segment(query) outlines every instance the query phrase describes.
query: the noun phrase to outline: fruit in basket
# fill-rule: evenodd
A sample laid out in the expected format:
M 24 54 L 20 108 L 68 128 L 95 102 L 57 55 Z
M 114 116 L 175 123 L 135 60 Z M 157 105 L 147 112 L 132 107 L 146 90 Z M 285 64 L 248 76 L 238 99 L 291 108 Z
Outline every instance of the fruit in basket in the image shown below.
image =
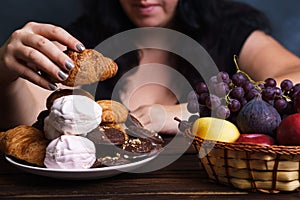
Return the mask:
M 240 134 L 239 138 L 234 142 L 251 143 L 257 144 L 274 145 L 276 143 L 274 138 L 268 135 L 264 134 L 259 134 L 252 133 L 254 134 Z
M 194 113 L 200 118 L 213 117 L 229 121 L 235 125 L 242 134 L 266 134 L 274 138 L 276 133 L 277 128 L 281 122 L 281 120 L 288 116 L 292 115 L 296 113 L 300 113 L 300 83 L 294 84 L 290 79 L 285 79 L 278 84 L 274 78 L 267 78 L 263 81 L 255 81 L 245 72 L 239 69 L 237 62 L 237 56 L 234 59 L 237 71 L 230 76 L 227 72 L 221 71 L 217 74 L 209 78 L 207 82 L 200 82 L 196 85 L 193 91 L 188 95 L 187 100 L 188 104 L 187 108 L 190 113 Z M 203 134 L 198 130 L 194 128 L 194 133 L 200 133 L 199 136 L 205 137 L 205 130 Z M 211 136 L 212 140 L 217 138 L 215 136 Z M 197 121 L 197 118 L 192 120 Z
M 293 101 L 294 100 L 293 102 L 294 108 L 296 112 L 300 113 L 300 93 L 298 92 L 294 97 Z
M 293 99 L 300 90 L 300 83 L 294 85 L 292 81 L 288 79 L 286 79 L 280 82 L 280 87 L 277 87 L 278 84 L 274 78 L 267 78 L 263 81 L 255 81 L 245 72 L 239 69 L 237 57 L 235 55 L 234 60 L 237 71 L 230 77 L 228 73 L 224 71 L 221 71 L 217 74 L 209 78 L 207 82 L 200 82 L 195 85 L 195 90 L 187 97 L 188 105 L 188 111 L 192 113 L 198 113 L 200 117 L 207 117 L 212 116 L 223 119 L 226 119 L 234 123 L 239 111 L 250 101 L 258 95 L 261 95 L 262 99 L 276 109 L 279 114 L 283 117 L 295 113 L 295 109 L 299 108 L 300 112 L 300 105 L 294 106 Z
M 237 116 L 237 125 L 240 131 L 244 133 L 259 133 L 268 134 L 272 135 L 278 126 L 281 121 L 281 116 L 273 106 L 262 99 L 260 95 L 257 95 L 257 96 L 246 104 L 242 108 Z
M 300 113 L 296 113 L 288 116 L 282 120 L 277 129 L 276 133 L 276 137 L 278 144 L 283 145 L 300 145 Z
M 199 136 L 203 139 L 218 141 L 223 142 L 232 142 L 236 141 L 239 137 L 240 135 L 239 131 L 236 126 L 232 123 L 226 120 L 216 118 L 212 117 L 201 117 L 203 118 L 198 118 L 193 124 L 192 128 L 192 132 L 195 136 Z

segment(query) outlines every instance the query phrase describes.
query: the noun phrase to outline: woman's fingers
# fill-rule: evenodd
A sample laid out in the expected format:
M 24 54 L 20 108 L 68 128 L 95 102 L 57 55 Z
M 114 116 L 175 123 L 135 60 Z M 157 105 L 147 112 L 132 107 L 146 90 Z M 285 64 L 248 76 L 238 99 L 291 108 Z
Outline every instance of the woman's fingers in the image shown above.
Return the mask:
M 141 106 L 135 110 L 131 112 L 133 115 L 135 117 L 140 120 L 140 121 L 143 125 L 151 130 L 157 131 L 157 132 L 161 131 L 166 123 L 167 118 L 166 117 L 166 111 L 163 105 L 155 104 L 153 105 L 149 105 Z
M 33 64 L 26 64 L 22 62 L 17 62 L 19 61 L 15 60 L 13 62 L 16 68 L 19 75 L 19 77 L 23 78 L 45 89 L 50 90 L 56 90 L 57 88 L 56 84 L 50 82 L 39 74 L 39 71 L 36 71 L 37 67 Z M 28 68 L 28 66 L 31 66 L 31 68 Z
M 74 68 L 74 64 L 72 60 L 64 53 L 54 43 L 50 41 L 46 38 L 42 36 L 34 34 L 27 34 L 23 41 L 22 41 L 25 46 L 28 46 L 36 50 L 37 50 L 43 54 L 48 58 L 53 61 L 62 69 L 67 71 L 72 69 Z M 42 66 L 43 63 L 35 63 L 41 66 Z
M 48 38 L 50 40 L 56 41 L 74 50 L 79 51 L 83 51 L 85 48 L 81 42 L 79 41 L 66 31 L 63 28 L 49 24 L 41 24 L 33 22 L 29 22 L 29 23 L 25 25 L 24 29 L 27 30 L 31 31 L 36 34 L 43 36 L 46 38 Z
M 1 70 L 4 74 L 1 75 L 5 82 L 11 81 L 18 77 L 22 77 L 44 88 L 50 89 L 54 89 L 53 85 L 38 73 L 42 71 L 52 77 L 62 81 L 68 78 L 67 71 L 74 69 L 74 64 L 70 58 L 62 51 L 67 48 L 79 51 L 84 51 L 84 46 L 79 41 L 62 28 L 53 25 L 30 22 L 23 27 L 22 29 L 15 31 L 1 49 L 0 54 L 2 62 Z
M 16 49 L 15 53 L 15 57 L 19 60 L 21 60 L 25 63 L 30 63 L 38 68 L 37 71 L 42 71 L 62 81 L 66 79 L 67 79 L 67 73 L 65 72 L 60 68 L 46 56 L 41 52 L 36 50 L 36 49 L 30 47 L 24 46 L 24 47 Z

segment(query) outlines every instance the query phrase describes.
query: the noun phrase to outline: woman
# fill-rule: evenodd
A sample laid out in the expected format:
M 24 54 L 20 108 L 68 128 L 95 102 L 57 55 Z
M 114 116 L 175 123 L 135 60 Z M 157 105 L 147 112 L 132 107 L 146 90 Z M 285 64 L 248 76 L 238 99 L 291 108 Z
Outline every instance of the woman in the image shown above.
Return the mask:
M 300 59 L 284 48 L 269 35 L 267 21 L 261 13 L 246 5 L 223 0 L 212 0 L 208 1 L 190 0 L 104 0 L 100 1 L 90 1 L 87 5 L 88 12 L 68 28 L 68 32 L 63 29 L 49 24 L 29 23 L 21 29 L 14 32 L 0 50 L 0 89 L 1 93 L 0 128 L 5 129 L 21 124 L 32 124 L 41 110 L 44 109 L 45 99 L 51 91 L 58 87 L 41 76 L 37 72 L 41 70 L 62 80 L 67 78 L 67 71 L 73 68 L 73 62 L 61 51 L 68 48 L 78 51 L 83 51 L 84 47 L 93 48 L 102 41 L 120 32 L 138 27 L 162 27 L 172 29 L 183 33 L 199 42 L 209 53 L 219 68 L 232 74 L 235 70 L 233 59 L 233 55 L 238 55 L 240 68 L 256 80 L 263 80 L 269 77 L 274 77 L 278 82 L 287 78 L 299 83 L 300 75 L 299 69 L 300 65 Z M 177 133 L 177 123 L 173 119 L 175 115 L 186 119 L 189 115 L 185 108 L 187 104 L 177 104 L 178 100 L 168 88 L 155 85 L 147 85 L 147 87 L 140 87 L 130 98 L 131 102 L 128 106 L 132 113 L 138 117 L 144 124 L 155 130 L 167 133 Z M 187 77 L 192 84 L 197 81 L 198 76 L 191 78 L 191 68 L 188 63 L 177 57 L 173 59 L 170 53 L 154 49 L 142 49 L 123 56 L 117 60 L 120 70 L 118 76 L 102 84 L 99 89 L 104 95 L 97 98 L 107 98 L 119 78 L 127 71 L 134 66 L 150 63 L 158 63 L 174 67 Z M 176 63 L 169 63 L 174 59 Z

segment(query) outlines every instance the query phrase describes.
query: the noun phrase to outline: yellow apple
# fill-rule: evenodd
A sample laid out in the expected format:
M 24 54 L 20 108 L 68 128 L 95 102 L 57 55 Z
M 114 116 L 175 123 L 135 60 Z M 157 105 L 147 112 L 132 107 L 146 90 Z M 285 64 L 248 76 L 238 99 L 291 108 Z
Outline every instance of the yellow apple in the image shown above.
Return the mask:
M 198 136 L 203 139 L 218 141 L 223 142 L 233 142 L 235 141 L 239 138 L 240 134 L 238 128 L 232 123 L 226 120 L 216 118 L 212 117 L 201 117 L 203 118 L 198 118 L 194 123 L 192 129 L 193 135 Z

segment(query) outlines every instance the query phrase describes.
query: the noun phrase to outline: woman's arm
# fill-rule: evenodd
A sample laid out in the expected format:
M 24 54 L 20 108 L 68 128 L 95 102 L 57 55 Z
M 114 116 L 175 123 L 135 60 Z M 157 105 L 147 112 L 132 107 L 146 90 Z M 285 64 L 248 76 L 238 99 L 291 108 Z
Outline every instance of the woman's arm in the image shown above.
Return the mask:
M 14 32 L 4 45 L 0 49 L 0 92 L 1 96 L 0 101 L 0 129 L 4 130 L 20 124 L 30 124 L 36 119 L 37 115 L 45 106 L 45 99 L 51 90 L 56 89 L 56 85 L 50 82 L 39 74 L 42 71 L 57 79 L 62 80 L 67 78 L 67 71 L 72 69 L 74 65 L 70 58 L 61 51 L 67 47 L 76 50 L 83 50 L 84 48 L 81 43 L 60 27 L 47 24 L 42 24 L 30 22 L 21 29 Z
M 32 123 L 36 121 L 38 113 L 44 109 L 45 109 L 46 101 L 47 96 L 50 94 L 50 91 L 41 88 L 35 85 L 24 79 L 21 78 L 7 85 L 1 85 L 0 88 L 1 95 L 0 102 L 0 130 L 5 130 L 16 126 L 22 124 L 29 125 L 34 124 Z
M 278 84 L 285 79 L 289 79 L 296 83 L 300 83 L 300 59 L 282 46 L 274 39 L 270 36 L 260 31 L 254 31 L 248 38 L 244 44 L 239 57 L 239 64 L 240 68 L 250 75 L 254 80 L 264 80 L 269 77 L 274 78 Z

